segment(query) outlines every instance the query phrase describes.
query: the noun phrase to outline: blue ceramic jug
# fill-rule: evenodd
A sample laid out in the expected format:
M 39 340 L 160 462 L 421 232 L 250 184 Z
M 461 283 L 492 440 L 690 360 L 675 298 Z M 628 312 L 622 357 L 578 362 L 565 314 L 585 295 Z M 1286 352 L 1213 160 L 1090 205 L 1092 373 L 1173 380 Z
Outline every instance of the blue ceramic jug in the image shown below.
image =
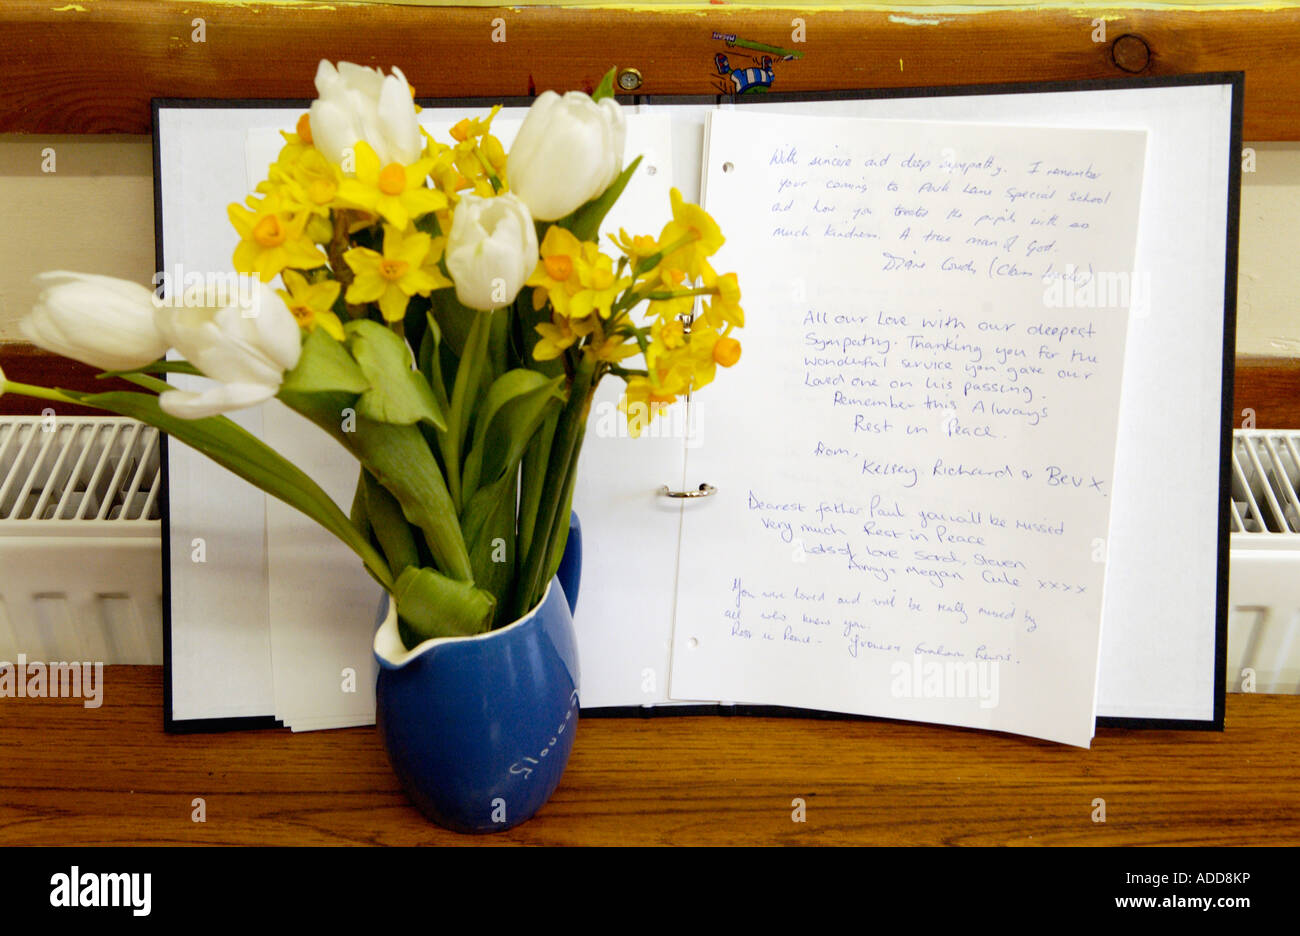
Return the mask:
M 397 632 L 397 613 L 385 594 L 373 648 L 379 667 L 377 686 L 377 724 L 394 770 L 409 797 L 428 818 L 446 828 L 469 833 L 501 831 L 526 821 L 545 803 L 557 786 L 570 756 L 579 717 L 579 668 L 572 614 L 577 602 L 581 565 L 581 532 L 574 514 L 562 564 L 539 605 L 516 622 L 478 636 L 430 639 L 407 651 Z

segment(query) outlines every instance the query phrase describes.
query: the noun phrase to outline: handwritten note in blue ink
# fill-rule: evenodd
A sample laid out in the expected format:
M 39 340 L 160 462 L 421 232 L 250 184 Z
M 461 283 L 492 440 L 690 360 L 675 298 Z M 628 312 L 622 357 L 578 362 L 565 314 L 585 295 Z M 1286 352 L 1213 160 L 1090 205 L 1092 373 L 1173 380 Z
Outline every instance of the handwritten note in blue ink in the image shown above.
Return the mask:
M 720 111 L 709 126 L 706 204 L 728 238 L 713 265 L 739 274 L 747 313 L 737 369 L 692 402 L 696 438 L 687 450 L 687 480 L 717 485 L 718 494 L 685 510 L 670 696 L 785 705 L 1003 730 L 1087 746 L 1092 736 L 1103 582 L 1126 329 L 1149 284 L 1133 262 L 1146 139 L 1145 132 L 821 118 Z

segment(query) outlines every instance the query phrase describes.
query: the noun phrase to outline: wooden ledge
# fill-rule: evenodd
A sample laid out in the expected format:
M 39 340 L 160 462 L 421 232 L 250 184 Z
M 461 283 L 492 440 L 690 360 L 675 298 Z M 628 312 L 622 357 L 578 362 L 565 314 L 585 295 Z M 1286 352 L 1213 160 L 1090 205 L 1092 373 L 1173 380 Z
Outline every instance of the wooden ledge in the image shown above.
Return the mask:
M 637 68 L 645 80 L 638 94 L 716 94 L 726 89 L 714 66 L 714 54 L 725 53 L 738 66 L 758 64 L 763 52 L 727 44 L 727 36 L 799 52 L 797 60 L 776 59 L 773 90 L 792 91 L 1102 78 L 1245 70 L 1245 140 L 1300 140 L 1300 74 L 1293 57 L 1300 44 L 1300 7 L 1271 10 L 1015 10 L 895 14 L 880 8 L 839 11 L 737 8 L 701 3 L 699 10 L 441 7 L 340 4 L 265 5 L 155 0 L 85 0 L 60 6 L 47 0 L 6 0 L 0 6 L 0 88 L 0 133 L 147 133 L 151 98 L 313 98 L 313 76 L 320 57 L 402 69 L 423 97 L 526 95 L 551 87 L 588 88 L 612 65 Z M 1096 41 L 1095 20 L 1105 17 L 1105 41 Z M 803 22 L 803 43 L 794 38 L 795 18 Z M 194 41 L 200 18 L 203 42 Z

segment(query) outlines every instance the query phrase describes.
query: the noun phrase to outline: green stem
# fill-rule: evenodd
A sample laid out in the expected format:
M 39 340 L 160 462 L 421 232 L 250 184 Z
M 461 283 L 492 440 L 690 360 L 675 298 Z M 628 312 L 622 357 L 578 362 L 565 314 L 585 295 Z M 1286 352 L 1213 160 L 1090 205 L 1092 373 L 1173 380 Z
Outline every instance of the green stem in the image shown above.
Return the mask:
M 439 434 L 440 445 L 444 458 L 449 492 L 458 516 L 462 507 L 461 455 L 468 427 L 471 402 L 468 397 L 477 391 L 482 366 L 491 329 L 492 313 L 479 313 L 473 318 L 457 370 L 446 431 Z
M 73 405 L 83 405 L 78 401 L 65 395 L 58 390 L 12 381 L 5 379 L 0 386 L 0 395 L 10 392 L 25 396 Z
M 537 520 L 516 591 L 516 609 L 514 617 L 520 617 L 533 607 L 545 586 L 552 544 L 558 522 L 568 523 L 568 516 L 559 517 L 566 493 L 572 489 L 572 479 L 590 406 L 595 366 L 584 358 L 580 361 L 571 387 L 569 400 L 561 414 L 552 445 L 546 472 L 546 480 Z

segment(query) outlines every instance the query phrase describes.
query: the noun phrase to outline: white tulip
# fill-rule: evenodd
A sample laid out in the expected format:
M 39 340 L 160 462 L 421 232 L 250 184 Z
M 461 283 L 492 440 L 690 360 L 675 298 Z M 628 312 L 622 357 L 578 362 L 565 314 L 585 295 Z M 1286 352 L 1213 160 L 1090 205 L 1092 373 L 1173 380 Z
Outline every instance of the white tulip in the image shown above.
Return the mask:
M 418 159 L 425 146 L 408 83 L 400 69 L 394 67 L 388 77 L 377 69 L 340 61 L 336 69 L 329 61 L 321 60 L 315 79 L 319 97 L 311 104 L 309 120 L 313 144 L 332 162 L 340 165 L 361 140 L 373 148 L 382 166 L 393 162 L 411 164 Z
M 156 309 L 156 323 L 165 340 L 214 384 L 201 391 L 176 390 L 165 392 L 158 398 L 161 409 L 170 415 L 186 419 L 196 419 L 256 405 L 277 395 L 285 372 L 296 366 L 301 352 L 301 333 L 296 320 L 274 288 L 262 283 L 248 300 L 241 299 L 226 305 L 205 304 L 202 296 L 189 291 L 181 305 Z
M 154 294 L 143 285 L 112 277 L 63 271 L 52 271 L 36 275 L 35 282 L 44 286 L 32 310 L 20 323 L 20 330 L 29 341 L 42 348 L 105 370 L 130 370 L 157 360 L 167 349 L 166 340 L 159 335 L 154 320 Z
M 622 171 L 626 124 L 621 108 L 611 97 L 595 102 L 586 93 L 571 91 L 562 96 L 547 90 L 533 103 L 511 146 L 507 163 L 507 174 L 511 190 L 524 200 L 535 218 L 546 221 L 559 219 L 603 193 Z
M 511 304 L 538 263 L 538 244 L 534 222 L 526 204 L 513 194 L 503 193 L 494 197 L 480 197 L 464 193 L 455 210 L 445 249 L 445 261 L 454 284 L 458 300 L 469 308 L 486 311 Z

